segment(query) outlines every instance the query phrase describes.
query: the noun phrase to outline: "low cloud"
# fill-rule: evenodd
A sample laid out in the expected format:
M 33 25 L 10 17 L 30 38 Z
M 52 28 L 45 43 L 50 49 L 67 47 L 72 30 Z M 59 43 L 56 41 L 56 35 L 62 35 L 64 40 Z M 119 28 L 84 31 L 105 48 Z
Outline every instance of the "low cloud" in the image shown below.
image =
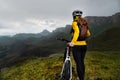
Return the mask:
M 6 23 L 2 23 L 1 27 L 2 26 L 1 28 L 0 26 L 0 35 L 7 35 L 5 34 L 10 35 L 14 35 L 18 33 L 39 33 L 43 31 L 45 29 L 49 30 L 50 31 L 51 31 L 57 28 L 58 27 L 65 27 L 62 25 L 66 25 L 67 22 L 63 22 L 60 20 L 55 20 L 41 19 L 37 19 L 33 18 L 35 19 L 26 19 L 26 20 L 21 22 L 13 21 L 9 21 L 9 24 L 8 22 L 6 26 Z
M 51 31 L 58 27 L 63 27 L 67 24 L 71 24 L 72 18 L 72 14 L 71 16 L 72 11 L 78 9 L 83 11 L 83 16 L 109 16 L 115 13 L 120 11 L 120 0 L 83 0 L 46 0 L 0 0 L 0 35 L 4 35 L 8 34 L 12 35 L 18 33 L 36 33 L 40 32 L 45 29 L 47 29 L 50 31 Z

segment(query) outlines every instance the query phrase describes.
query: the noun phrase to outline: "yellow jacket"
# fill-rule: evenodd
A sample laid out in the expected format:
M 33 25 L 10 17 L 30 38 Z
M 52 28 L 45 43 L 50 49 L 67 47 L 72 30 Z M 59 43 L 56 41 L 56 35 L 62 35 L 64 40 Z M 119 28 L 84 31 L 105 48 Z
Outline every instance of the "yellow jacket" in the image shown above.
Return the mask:
M 80 31 L 76 21 L 73 21 L 72 23 L 72 27 L 74 31 L 72 41 L 71 42 L 75 44 L 73 45 L 87 45 L 87 44 L 86 40 L 82 41 L 77 41 L 77 40 L 79 36 Z M 87 33 L 87 37 L 90 37 L 90 32 L 88 28 Z

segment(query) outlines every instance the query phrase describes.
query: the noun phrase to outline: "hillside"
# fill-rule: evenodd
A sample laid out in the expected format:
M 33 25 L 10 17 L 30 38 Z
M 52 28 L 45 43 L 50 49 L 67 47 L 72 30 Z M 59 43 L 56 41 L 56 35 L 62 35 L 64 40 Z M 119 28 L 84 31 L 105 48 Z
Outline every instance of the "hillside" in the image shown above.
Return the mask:
M 99 51 L 97 50 L 105 51 L 103 50 L 113 51 L 117 51 L 118 50 L 119 52 L 120 48 L 120 44 L 119 46 L 120 42 L 120 35 L 119 37 L 120 31 L 120 26 L 115 26 L 117 27 L 114 27 L 105 31 L 101 34 L 96 37 L 91 38 L 89 41 L 89 50 L 96 50 Z
M 120 24 L 120 12 L 117 13 L 111 16 L 100 16 L 102 17 L 98 16 L 89 16 L 85 17 L 89 23 L 90 28 L 93 36 L 94 37 L 98 35 L 108 29 L 114 26 L 119 26 Z
M 0 74 L 0 80 L 58 80 L 60 78 L 60 74 L 62 69 L 63 61 L 63 53 L 59 53 L 52 55 L 48 57 L 38 58 L 40 57 L 32 57 L 23 62 L 15 64 L 17 65 L 9 68 L 3 68 Z M 91 52 L 87 52 L 87 54 L 85 60 L 86 69 L 85 80 L 120 80 L 120 64 L 120 60 L 119 56 L 120 56 L 119 52 L 115 51 L 105 51 L 103 52 L 93 51 Z M 73 68 L 73 80 L 77 80 L 77 76 L 76 72 L 75 63 L 72 56 L 71 56 Z
M 49 31 L 45 30 L 41 33 L 35 34 L 17 34 L 12 37 L 5 36 L 1 37 L 0 38 L 0 67 L 4 68 L 3 67 L 15 65 L 18 61 L 19 62 L 23 61 L 32 56 L 36 56 L 43 57 L 48 56 L 55 53 L 64 51 L 65 45 L 65 44 L 56 40 L 57 37 L 63 37 L 70 40 L 70 33 L 69 33 L 71 29 L 71 25 L 65 25 L 67 26 L 58 28 L 52 32 L 50 33 Z M 119 24 L 120 20 L 120 13 L 117 13 L 111 16 L 105 17 L 101 17 L 91 16 L 85 17 L 87 18 L 89 23 L 90 23 L 91 36 L 92 36 L 89 40 L 89 45 L 88 49 L 91 50 L 102 50 L 100 51 L 107 50 L 120 50 L 120 46 L 117 44 L 120 44 L 119 41 L 120 40 L 118 36 L 119 32 L 120 31 L 115 29 L 118 29 L 120 26 Z M 111 33 L 106 33 L 107 29 L 108 30 L 111 29 Z M 117 39 L 112 37 L 117 36 Z M 119 27 L 114 29 L 112 29 L 114 27 Z M 108 40 L 109 36 L 111 38 Z M 112 36 L 111 34 L 112 32 Z M 105 36 L 106 35 L 108 36 Z M 112 45 L 114 46 L 111 46 Z

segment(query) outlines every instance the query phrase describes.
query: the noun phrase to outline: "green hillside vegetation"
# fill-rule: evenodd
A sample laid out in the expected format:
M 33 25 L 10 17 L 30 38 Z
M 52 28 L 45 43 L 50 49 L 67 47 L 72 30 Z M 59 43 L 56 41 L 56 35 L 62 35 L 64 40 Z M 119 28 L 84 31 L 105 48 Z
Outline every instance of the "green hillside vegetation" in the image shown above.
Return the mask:
M 57 37 L 61 37 L 65 38 L 69 40 L 71 39 L 70 36 L 71 25 L 66 25 L 66 27 L 57 28 L 57 29 L 52 32 L 45 30 L 41 33 L 35 34 L 17 34 L 12 37 L 8 36 L 4 36 L 0 37 L 0 80 L 57 80 L 60 76 L 61 69 L 63 64 L 63 55 L 62 55 L 64 48 L 66 44 L 62 42 L 56 40 Z M 102 17 L 92 16 L 87 17 L 89 24 L 90 22 L 91 37 L 88 42 L 88 52 L 85 60 L 86 68 L 86 80 L 120 80 L 120 58 L 119 60 L 120 54 L 120 36 L 119 38 L 120 30 L 120 12 L 116 14 L 111 16 L 106 17 Z M 76 80 L 77 74 L 76 76 L 75 64 L 72 57 L 73 69 L 73 80 Z
M 88 45 L 89 43 L 89 50 L 98 50 L 96 51 L 100 50 L 104 51 L 102 50 L 110 51 L 108 50 L 113 51 L 117 51 L 115 50 L 119 51 L 120 49 L 120 44 L 119 46 L 120 42 L 120 35 L 119 37 L 120 31 L 120 26 L 115 26 L 105 31 L 99 35 L 90 39 Z
M 43 58 L 36 57 L 30 58 L 27 60 L 21 63 L 18 63 L 17 65 L 10 68 L 2 71 L 0 74 L 0 80 L 58 80 L 60 77 L 60 73 L 62 68 L 63 62 L 63 56 L 62 52 L 60 53 L 54 54 L 48 57 L 41 57 Z M 120 64 L 120 60 L 119 56 L 120 56 L 119 52 L 115 51 L 110 52 L 110 51 L 101 52 L 95 51 L 90 51 L 89 53 L 88 51 L 85 59 L 86 69 L 85 80 L 120 80 Z M 72 56 L 71 56 L 73 68 L 73 80 L 76 80 L 77 76 L 75 67 L 75 63 Z

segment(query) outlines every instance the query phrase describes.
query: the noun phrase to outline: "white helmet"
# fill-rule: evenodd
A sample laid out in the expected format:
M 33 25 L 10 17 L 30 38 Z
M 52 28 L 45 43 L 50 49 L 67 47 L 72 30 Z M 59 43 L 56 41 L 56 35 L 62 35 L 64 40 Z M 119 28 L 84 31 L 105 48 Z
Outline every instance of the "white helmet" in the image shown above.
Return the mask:
M 74 10 L 76 11 L 73 11 L 72 15 L 75 16 L 81 16 L 83 12 L 79 10 Z

